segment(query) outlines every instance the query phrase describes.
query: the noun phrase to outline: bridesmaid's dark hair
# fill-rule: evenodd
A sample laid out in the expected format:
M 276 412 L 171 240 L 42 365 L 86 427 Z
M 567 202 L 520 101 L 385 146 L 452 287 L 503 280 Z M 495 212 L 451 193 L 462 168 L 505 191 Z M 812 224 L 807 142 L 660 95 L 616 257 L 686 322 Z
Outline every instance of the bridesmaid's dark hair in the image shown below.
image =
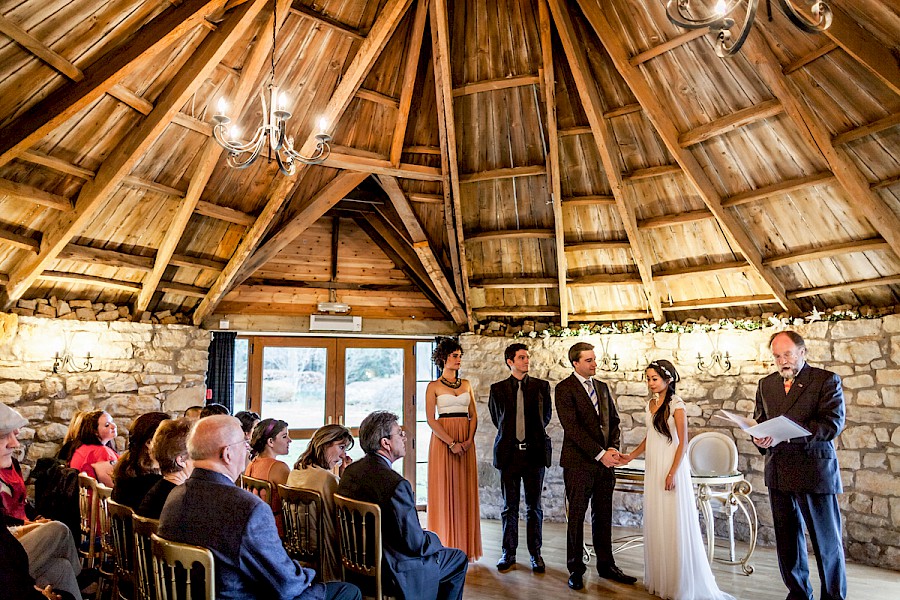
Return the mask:
M 670 401 L 675 392 L 676 386 L 676 382 L 681 379 L 671 362 L 666 360 L 658 360 L 650 363 L 646 370 L 654 370 L 657 375 L 668 381 L 667 388 L 664 393 L 662 401 L 658 409 L 653 415 L 653 426 L 660 433 L 668 438 L 670 443 L 672 440 L 672 435 L 668 425 L 668 419 L 670 415 Z
M 443 370 L 445 362 L 449 355 L 458 350 L 462 353 L 462 348 L 458 342 L 455 339 L 447 337 L 436 338 L 437 343 L 432 355 L 432 359 L 434 363 L 439 369 Z

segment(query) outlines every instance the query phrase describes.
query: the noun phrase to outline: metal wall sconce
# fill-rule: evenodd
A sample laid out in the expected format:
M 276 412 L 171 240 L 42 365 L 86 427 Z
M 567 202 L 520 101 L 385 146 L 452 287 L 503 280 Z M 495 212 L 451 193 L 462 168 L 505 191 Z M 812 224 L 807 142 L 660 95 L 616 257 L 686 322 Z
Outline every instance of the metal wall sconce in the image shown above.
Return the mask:
M 702 372 L 708 372 L 717 366 L 719 367 L 722 372 L 726 372 L 730 370 L 731 364 L 729 353 L 727 351 L 723 354 L 718 351 L 714 351 L 706 360 L 699 352 L 697 356 L 697 369 Z
M 599 359 L 598 363 L 601 370 L 608 372 L 613 372 L 618 371 L 619 367 L 618 358 L 615 354 L 611 356 L 604 352 L 603 356 Z
M 58 374 L 64 370 L 71 373 L 80 373 L 89 371 L 93 369 L 92 360 L 92 356 L 89 350 L 85 353 L 84 359 L 77 359 L 74 355 L 72 349 L 73 334 L 70 333 L 65 336 L 65 341 L 62 349 L 55 352 L 52 370 L 53 374 Z

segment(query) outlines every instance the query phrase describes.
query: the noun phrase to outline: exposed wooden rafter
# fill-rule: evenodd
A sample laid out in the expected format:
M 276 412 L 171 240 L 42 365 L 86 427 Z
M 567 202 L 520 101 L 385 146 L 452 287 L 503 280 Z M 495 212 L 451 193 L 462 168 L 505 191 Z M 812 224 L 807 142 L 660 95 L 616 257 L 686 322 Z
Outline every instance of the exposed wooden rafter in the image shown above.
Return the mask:
M 770 267 L 779 267 L 800 262 L 815 260 L 845 254 L 849 252 L 859 252 L 885 250 L 891 249 L 884 239 L 877 237 L 856 241 L 834 243 L 810 249 L 800 250 L 764 259 L 764 264 Z
M 616 204 L 615 197 L 610 195 L 580 195 L 578 196 L 573 196 L 563 197 L 561 204 L 564 206 L 603 206 L 605 205 L 612 206 Z
M 667 109 L 663 106 L 639 69 L 630 65 L 620 38 L 599 6 L 585 0 L 579 0 L 579 4 L 592 28 L 597 34 L 619 73 L 629 86 L 671 154 L 728 236 L 734 241 L 737 249 L 747 259 L 751 266 L 762 278 L 783 307 L 793 314 L 800 314 L 799 306 L 787 296 L 784 286 L 771 271 L 762 265 L 762 256 L 749 235 L 735 216 L 721 205 L 722 200 L 708 176 L 690 151 L 681 147 L 678 142 L 678 132 Z
M 478 317 L 506 317 L 519 318 L 524 317 L 528 318 L 537 317 L 553 317 L 561 315 L 558 307 L 546 306 L 486 306 L 474 308 L 473 311 Z
M 0 243 L 5 243 L 28 251 L 36 254 L 40 251 L 41 243 L 39 239 L 30 236 L 18 234 L 9 230 L 4 228 L 0 228 Z
M 511 76 L 502 78 L 473 82 L 454 88 L 452 93 L 453 97 L 459 97 L 483 92 L 500 90 L 533 85 L 541 83 L 539 75 L 533 74 L 527 75 Z
M 555 239 L 555 229 L 535 229 L 523 229 L 473 232 L 467 233 L 466 242 L 478 242 L 495 241 L 507 239 Z
M 788 75 L 802 68 L 834 50 L 839 47 L 832 41 L 826 41 L 823 45 L 807 54 L 802 56 L 783 68 L 782 72 L 786 75 Z
M 569 242 L 565 244 L 565 252 L 580 252 L 602 250 L 630 249 L 632 244 L 627 240 L 611 240 L 609 241 Z
M 850 130 L 837 135 L 832 138 L 832 143 L 836 145 L 842 145 L 885 130 L 900 125 L 900 112 L 895 112 L 883 118 L 868 124 Z
M 736 296 L 698 299 L 681 301 L 663 304 L 663 310 L 667 312 L 690 310 L 699 310 L 713 308 L 726 308 L 736 306 L 742 306 L 758 304 L 779 304 L 780 302 L 776 297 L 769 295 L 753 295 L 749 296 Z
M 0 196 L 5 196 L 29 202 L 64 212 L 71 212 L 73 208 L 72 202 L 68 198 L 41 190 L 32 186 L 11 181 L 4 179 L 0 179 Z
M 628 60 L 631 65 L 636 67 L 656 57 L 666 53 L 691 41 L 707 34 L 710 32 L 709 28 L 703 28 L 688 31 L 649 49 L 635 55 Z
M 428 0 L 417 0 L 416 11 L 410 33 L 408 51 L 404 65 L 397 119 L 394 127 L 389 158 L 391 164 L 396 168 L 400 165 L 413 97 L 428 10 Z
M 789 292 L 789 295 L 794 298 L 800 298 L 844 291 L 851 291 L 856 289 L 881 286 L 896 285 L 900 284 L 900 275 L 888 276 L 873 279 L 856 281 L 811 288 Z
M 792 192 L 813 186 L 831 182 L 835 180 L 834 175 L 830 172 L 826 171 L 808 176 L 783 181 L 767 186 L 729 196 L 722 200 L 722 207 L 732 207 L 741 205 L 774 196 L 780 194 Z
M 695 128 L 680 135 L 678 142 L 683 147 L 688 147 L 702 142 L 756 122 L 779 114 L 784 111 L 779 100 L 768 100 L 735 112 Z
M 637 222 L 638 229 L 653 229 L 694 222 L 713 219 L 714 215 L 709 209 L 698 209 L 697 210 L 687 211 L 681 213 L 643 219 Z
M 475 280 L 471 281 L 470 285 L 475 288 L 492 289 L 550 289 L 558 287 L 558 280 L 555 278 L 528 276 L 523 277 L 509 278 L 495 278 Z
M 642 285 L 643 281 L 638 273 L 598 273 L 574 277 L 569 279 L 568 285 L 572 287 L 594 287 L 607 286 L 630 285 Z
M 142 285 L 138 282 L 127 282 L 114 279 L 84 274 L 47 270 L 40 274 L 39 279 L 46 281 L 52 281 L 66 283 L 77 283 L 132 292 L 139 292 Z
M 395 168 L 388 159 L 372 158 L 348 154 L 343 154 L 333 151 L 322 164 L 333 168 L 359 171 L 377 175 L 384 175 L 408 179 L 431 181 L 442 181 L 440 169 L 421 165 L 402 163 Z
M 750 268 L 748 262 L 740 260 L 721 263 L 715 263 L 688 267 L 674 268 L 654 272 L 654 278 L 659 281 L 663 281 L 701 275 L 708 275 L 713 276 L 745 271 Z
M 321 25 L 336 31 L 355 40 L 361 41 L 365 40 L 365 36 L 357 30 L 349 26 L 316 11 L 305 4 L 300 0 L 293 0 L 291 7 L 291 12 L 303 17 L 311 20 Z
M 469 183 L 518 177 L 537 176 L 546 174 L 546 165 L 530 165 L 524 166 L 495 169 L 472 173 L 460 174 L 460 183 Z

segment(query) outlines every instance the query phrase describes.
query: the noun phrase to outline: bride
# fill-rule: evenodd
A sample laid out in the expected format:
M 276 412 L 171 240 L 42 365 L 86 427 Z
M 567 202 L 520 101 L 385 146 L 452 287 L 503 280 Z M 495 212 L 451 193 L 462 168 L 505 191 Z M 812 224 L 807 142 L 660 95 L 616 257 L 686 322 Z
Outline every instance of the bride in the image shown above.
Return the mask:
M 427 385 L 426 392 L 426 419 L 432 431 L 429 453 L 428 473 L 427 528 L 437 534 L 445 546 L 458 548 L 464 551 L 470 561 L 476 561 L 482 556 L 476 456 L 474 445 L 474 438 L 477 426 L 477 414 L 475 406 L 475 396 L 470 383 L 458 375 L 463 352 L 460 345 L 453 339 L 445 338 L 439 341 L 432 357 L 435 364 L 441 371 L 441 376 Z
M 644 502 L 643 521 L 645 570 L 644 581 L 648 592 L 668 600 L 734 600 L 731 596 L 720 591 L 715 581 L 703 546 L 688 462 L 685 458 L 688 439 L 685 403 L 675 392 L 675 384 L 681 378 L 670 361 L 661 360 L 650 363 L 645 372 L 651 397 L 645 411 L 647 433 L 645 439 L 629 454 L 621 456 L 625 464 L 646 451 L 646 467 L 644 479 Z

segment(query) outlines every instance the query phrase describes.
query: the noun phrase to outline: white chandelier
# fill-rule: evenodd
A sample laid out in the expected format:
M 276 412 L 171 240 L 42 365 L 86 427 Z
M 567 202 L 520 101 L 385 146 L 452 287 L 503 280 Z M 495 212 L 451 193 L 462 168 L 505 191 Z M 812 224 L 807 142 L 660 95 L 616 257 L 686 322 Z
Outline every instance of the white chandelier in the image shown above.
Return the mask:
M 709 27 L 713 32 L 717 32 L 716 52 L 719 57 L 731 57 L 740 50 L 748 35 L 756 14 L 758 0 L 718 0 L 711 15 L 694 18 L 690 13 L 690 0 L 668 0 L 666 6 L 667 16 L 672 23 L 686 29 L 699 29 Z M 791 22 L 800 29 L 808 33 L 819 33 L 827 29 L 832 23 L 833 14 L 828 2 L 823 0 L 804 0 L 805 4 L 810 5 L 808 9 L 812 16 L 811 21 L 794 6 L 792 0 L 778 0 L 781 9 Z M 733 36 L 731 29 L 737 21 L 729 16 L 742 4 L 746 4 L 745 18 L 737 36 L 732 43 Z
M 331 136 L 327 133 L 328 123 L 323 117 L 318 120 L 318 132 L 315 137 L 317 144 L 312 156 L 304 156 L 295 150 L 293 137 L 286 136 L 286 122 L 291 116 L 291 112 L 286 109 L 288 99 L 275 84 L 275 66 L 277 11 L 277 0 L 275 0 L 273 19 L 271 65 L 270 81 L 267 87 L 269 99 L 267 104 L 265 92 L 260 92 L 263 121 L 250 141 L 245 142 L 240 139 L 240 131 L 236 126 L 228 127 L 231 120 L 225 113 L 228 105 L 223 97 L 218 99 L 217 112 L 213 119 L 215 123 L 213 130 L 214 138 L 228 153 L 227 164 L 234 168 L 242 169 L 247 167 L 259 157 L 265 147 L 268 160 L 275 159 L 281 172 L 291 177 L 296 171 L 296 162 L 307 164 L 320 164 L 329 156 Z

